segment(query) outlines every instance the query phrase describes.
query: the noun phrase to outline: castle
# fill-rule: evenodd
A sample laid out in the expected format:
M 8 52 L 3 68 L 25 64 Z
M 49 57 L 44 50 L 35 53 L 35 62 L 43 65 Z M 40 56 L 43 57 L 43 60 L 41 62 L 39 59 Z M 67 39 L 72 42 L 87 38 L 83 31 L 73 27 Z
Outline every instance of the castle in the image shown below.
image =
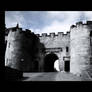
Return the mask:
M 13 68 L 26 72 L 45 72 L 54 71 L 53 67 L 54 65 L 55 60 L 58 60 L 59 62 L 59 67 L 60 71 L 65 71 L 70 72 L 76 74 L 82 74 L 84 70 L 85 71 L 86 71 L 91 74 L 92 74 L 92 21 L 88 21 L 84 24 L 81 22 L 77 22 L 76 25 L 73 25 L 71 26 L 69 31 L 65 34 L 62 32 L 58 32 L 58 34 L 52 33 L 51 32 L 48 36 L 47 33 L 43 33 L 42 35 L 36 34 L 35 34 L 30 30 L 26 29 L 26 31 L 21 28 L 19 28 L 18 24 L 16 27 L 10 28 L 6 28 L 5 33 L 6 33 L 5 38 L 6 45 L 5 62 L 5 66 L 9 66 L 9 67 Z

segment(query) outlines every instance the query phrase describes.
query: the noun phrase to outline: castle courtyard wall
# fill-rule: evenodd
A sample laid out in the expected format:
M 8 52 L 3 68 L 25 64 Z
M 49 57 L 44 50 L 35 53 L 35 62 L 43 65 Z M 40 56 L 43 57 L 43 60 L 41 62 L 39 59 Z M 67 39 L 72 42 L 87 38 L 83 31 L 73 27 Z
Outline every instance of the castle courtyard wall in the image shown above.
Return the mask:
M 64 69 L 64 62 L 63 57 L 68 56 L 69 56 L 69 52 L 66 52 L 66 47 L 68 47 L 69 49 L 70 45 L 70 34 L 68 31 L 67 34 L 65 34 L 62 32 L 58 32 L 58 34 L 52 33 L 51 32 L 48 36 L 46 33 L 43 33 L 40 37 L 39 35 L 40 41 L 40 42 L 44 44 L 45 48 L 49 49 L 47 48 L 54 48 L 52 49 L 56 48 L 55 49 L 61 48 L 62 49 L 57 52 L 51 51 L 53 52 L 58 56 L 59 60 L 59 65 L 60 71 L 63 71 Z M 46 52 L 46 54 L 47 54 L 47 53 Z

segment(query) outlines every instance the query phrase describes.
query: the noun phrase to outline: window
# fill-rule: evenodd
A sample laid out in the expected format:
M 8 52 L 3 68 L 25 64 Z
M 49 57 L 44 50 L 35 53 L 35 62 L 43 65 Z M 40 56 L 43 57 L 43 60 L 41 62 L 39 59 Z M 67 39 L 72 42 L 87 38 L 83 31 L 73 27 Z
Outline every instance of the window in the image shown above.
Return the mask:
M 90 57 L 90 63 L 92 66 L 92 57 Z
M 8 47 L 10 48 L 10 41 Z
M 90 33 L 90 44 L 92 47 L 92 30 Z
M 66 47 L 66 52 L 69 52 L 69 47 Z
M 92 30 L 90 33 L 90 37 L 92 37 Z
M 5 44 L 7 44 L 7 40 L 6 39 Z
M 8 59 L 7 57 L 7 61 L 8 63 Z

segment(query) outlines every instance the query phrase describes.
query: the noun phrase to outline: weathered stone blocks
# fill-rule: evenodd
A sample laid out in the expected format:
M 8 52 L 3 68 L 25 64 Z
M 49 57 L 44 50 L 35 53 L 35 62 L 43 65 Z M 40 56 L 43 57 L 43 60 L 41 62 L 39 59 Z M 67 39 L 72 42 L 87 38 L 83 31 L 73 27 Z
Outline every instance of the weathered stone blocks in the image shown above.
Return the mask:
M 75 74 L 82 74 L 83 71 L 87 71 L 87 70 L 90 66 L 90 34 L 89 25 L 85 24 L 87 25 L 83 25 L 82 23 L 77 24 L 77 27 L 75 27 L 71 28 L 70 37 L 70 58 L 71 56 L 70 61 L 70 72 L 74 73 Z

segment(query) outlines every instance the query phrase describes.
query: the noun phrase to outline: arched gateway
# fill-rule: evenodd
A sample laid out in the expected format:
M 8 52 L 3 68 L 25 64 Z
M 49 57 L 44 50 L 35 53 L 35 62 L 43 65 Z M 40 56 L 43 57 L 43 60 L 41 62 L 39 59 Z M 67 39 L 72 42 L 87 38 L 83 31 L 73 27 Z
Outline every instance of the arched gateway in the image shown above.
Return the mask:
M 52 52 L 48 54 L 44 57 L 44 71 L 47 72 L 54 72 L 55 71 L 54 67 L 54 63 L 58 58 L 58 56 Z

